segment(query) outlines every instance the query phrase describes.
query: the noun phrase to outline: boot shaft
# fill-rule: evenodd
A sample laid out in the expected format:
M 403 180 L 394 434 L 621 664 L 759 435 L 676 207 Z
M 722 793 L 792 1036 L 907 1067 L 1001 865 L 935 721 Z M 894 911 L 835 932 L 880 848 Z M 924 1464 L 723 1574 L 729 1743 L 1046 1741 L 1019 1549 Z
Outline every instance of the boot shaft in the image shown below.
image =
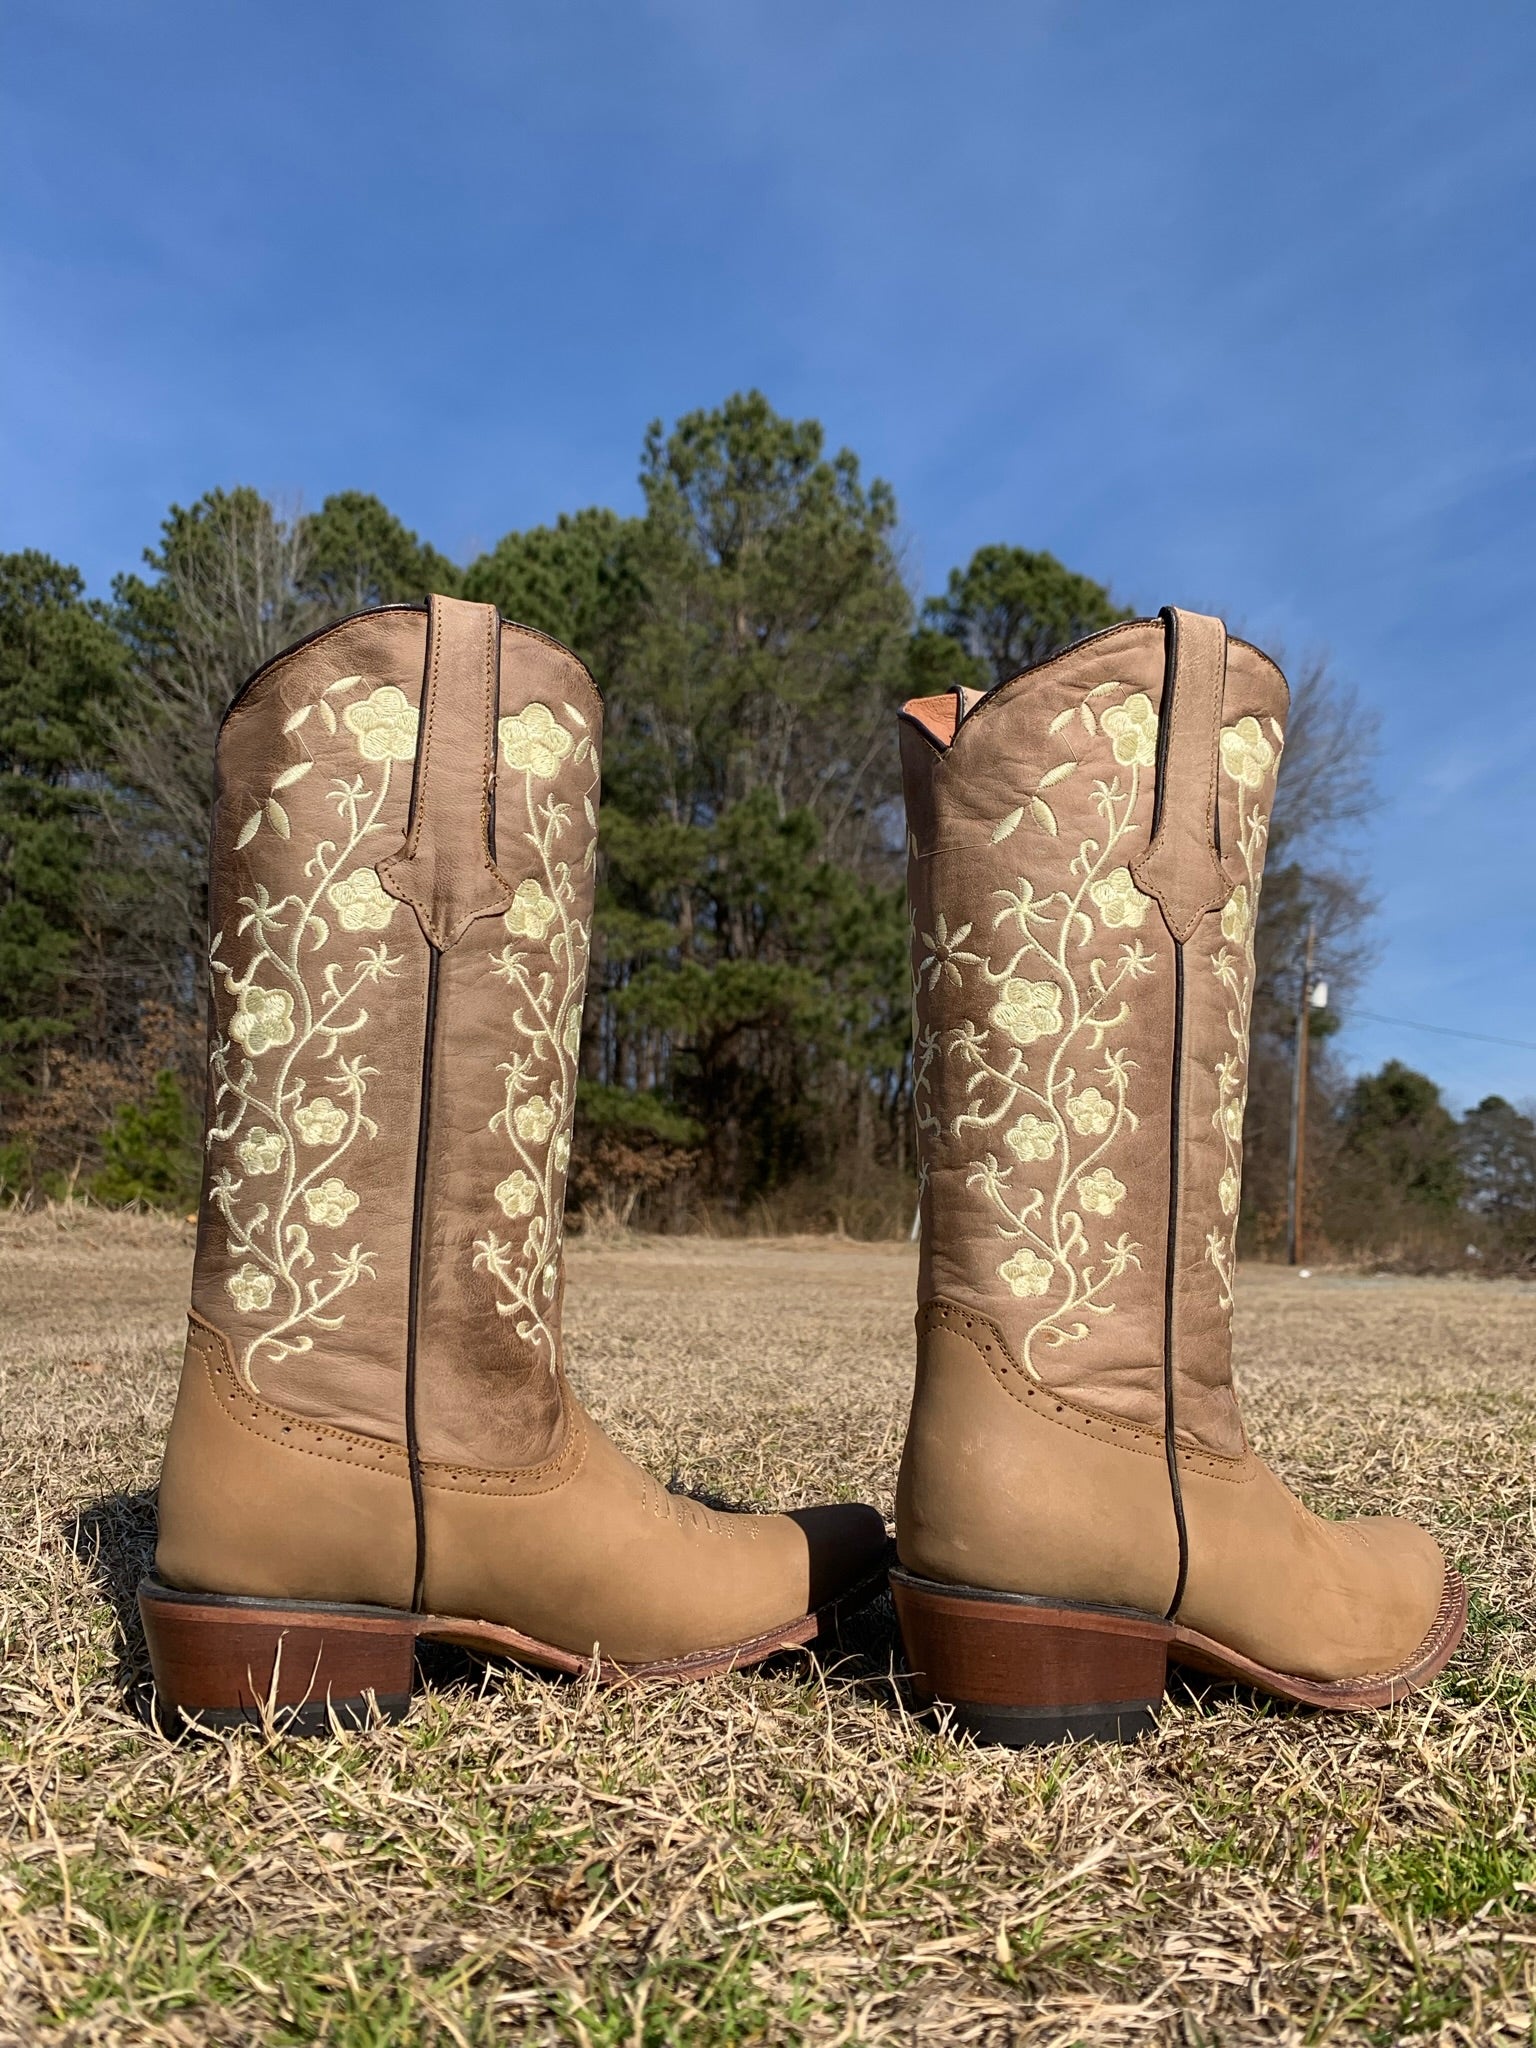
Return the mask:
M 498 1468 L 539 1462 L 559 1437 L 561 1222 L 574 1102 L 593 886 L 601 704 L 584 667 L 554 641 L 499 621 L 493 608 L 436 600 L 359 615 L 300 644 L 254 676 L 228 712 L 219 740 L 210 872 L 211 1000 L 207 1159 L 192 1304 L 226 1338 L 248 1387 L 278 1408 L 397 1445 L 431 1461 Z
M 1287 703 L 1285 680 L 1267 657 L 1194 614 L 1172 613 L 1108 630 L 990 692 L 914 701 L 901 719 L 915 1007 L 914 1084 L 923 1209 L 919 1302 L 946 1301 L 988 1315 L 1032 1378 L 1101 1413 L 1228 1457 L 1244 1446 L 1230 1375 L 1230 1323 L 1254 971 L 1253 930 Z

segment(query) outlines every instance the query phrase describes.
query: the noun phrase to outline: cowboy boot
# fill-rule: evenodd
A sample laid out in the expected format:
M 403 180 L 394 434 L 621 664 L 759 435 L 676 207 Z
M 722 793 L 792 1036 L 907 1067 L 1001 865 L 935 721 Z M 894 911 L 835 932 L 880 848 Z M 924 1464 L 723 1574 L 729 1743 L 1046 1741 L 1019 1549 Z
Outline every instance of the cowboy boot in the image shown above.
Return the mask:
M 901 717 L 915 992 L 914 1098 L 923 1167 L 917 1380 L 898 1488 L 895 1600 L 916 1688 L 983 1738 L 1018 1745 L 1070 1736 L 1130 1737 L 1150 1724 L 1170 1660 L 1298 1702 L 1345 1709 L 1387 1705 L 1443 1668 L 1464 1628 L 1465 1590 L 1425 1531 L 1398 1520 L 1323 1521 L 1305 1510 L 1248 1447 L 1232 1383 L 1231 1322 L 1258 896 L 1288 698 L 1280 670 L 1213 619 L 1172 610 L 1100 633 L 970 703 L 958 694 L 911 701 Z
M 406 1707 L 417 1638 L 443 1639 L 564 1672 L 684 1679 L 749 1664 L 812 1638 L 833 1610 L 875 1590 L 884 1562 L 884 1526 L 874 1509 L 835 1505 L 787 1515 L 722 1514 L 669 1493 L 623 1458 L 573 1397 L 561 1358 L 562 1232 L 594 881 L 601 700 L 580 661 L 544 635 L 500 621 L 494 608 L 440 598 L 361 614 L 302 642 L 253 676 L 232 705 L 219 736 L 211 872 L 211 1017 L 207 1155 L 186 1357 L 160 1486 L 157 1570 L 139 1596 L 161 1702 L 213 1721 L 277 1709 L 299 1727 Z

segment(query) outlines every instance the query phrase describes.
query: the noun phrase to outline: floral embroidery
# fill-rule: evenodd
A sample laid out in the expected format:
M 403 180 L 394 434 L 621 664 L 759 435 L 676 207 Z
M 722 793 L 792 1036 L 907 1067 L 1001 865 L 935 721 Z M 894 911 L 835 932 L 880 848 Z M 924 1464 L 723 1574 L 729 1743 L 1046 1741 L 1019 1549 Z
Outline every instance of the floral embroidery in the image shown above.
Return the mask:
M 495 1198 L 508 1218 L 514 1219 L 531 1214 L 537 1202 L 537 1187 L 531 1177 L 521 1169 L 516 1169 L 495 1188 Z
M 963 985 L 962 964 L 979 964 L 979 955 L 963 950 L 964 942 L 971 934 L 972 926 L 969 922 L 950 933 L 945 916 L 941 912 L 935 919 L 933 933 L 922 934 L 922 943 L 927 951 L 916 967 L 919 978 L 926 975 L 928 989 L 933 991 L 942 976 L 956 987 Z
M 1151 900 L 1137 889 L 1127 867 L 1120 867 L 1090 887 L 1089 895 L 1099 909 L 1102 923 L 1109 928 L 1139 928 L 1144 922 Z
M 1045 1161 L 1053 1156 L 1057 1147 L 1058 1134 L 1055 1124 L 1027 1112 L 1005 1133 L 1005 1143 L 1020 1161 Z
M 1011 1250 L 995 1269 L 1015 1297 L 1039 1303 L 1019 1350 L 1026 1369 L 1036 1374 L 1035 1350 L 1080 1341 L 1096 1318 L 1114 1314 L 1113 1283 L 1141 1262 L 1138 1244 L 1097 1227 L 1117 1210 L 1128 1190 L 1111 1165 L 1121 1138 L 1139 1125 L 1129 1099 L 1138 1065 L 1116 1037 L 1131 1017 L 1130 993 L 1156 969 L 1155 957 L 1134 937 L 1103 950 L 1107 935 L 1141 925 L 1148 905 L 1130 878 L 1125 845 L 1157 747 L 1158 717 L 1149 698 L 1137 691 L 1099 711 L 1094 701 L 1125 686 L 1110 681 L 1057 716 L 1053 733 L 1070 724 L 1104 740 L 1105 773 L 1091 787 L 1099 825 L 1065 861 L 1066 886 L 1042 895 L 1027 876 L 997 893 L 993 932 L 1008 937 L 985 952 L 962 950 L 971 926 L 914 935 L 914 1097 L 925 1178 L 937 1145 L 998 1130 L 1004 1156 L 969 1145 L 968 1186 L 981 1189 Z M 966 1021 L 942 1033 L 927 1015 L 927 998 L 942 979 L 975 989 Z M 1028 821 L 1054 839 L 1061 833 L 1056 814 L 1037 796 L 994 828 L 994 846 Z M 943 1113 L 935 1102 L 935 1080 L 953 1063 L 964 1077 Z M 1046 790 L 1088 765 L 1076 756 L 1045 772 L 1038 787 Z
M 1233 726 L 1223 729 L 1220 740 L 1220 755 L 1223 768 L 1234 781 L 1251 790 L 1262 786 L 1276 758 L 1276 749 L 1264 735 L 1256 718 L 1246 715 Z
M 238 1007 L 229 1024 L 229 1036 L 242 1045 L 254 1059 L 269 1050 L 290 1043 L 294 1035 L 292 995 L 284 990 L 266 990 L 251 985 L 241 991 Z
M 998 1268 L 999 1274 L 1006 1282 L 1016 1297 L 1039 1297 L 1049 1290 L 1055 1272 L 1051 1262 L 1025 1249 L 1013 1255 Z
M 345 1223 L 359 1204 L 360 1197 L 338 1177 L 332 1175 L 316 1187 L 306 1189 L 303 1198 L 309 1221 L 318 1225 L 337 1227 Z
M 1026 1046 L 1045 1036 L 1058 1034 L 1062 1030 L 1061 991 L 1054 982 L 1008 979 L 1004 985 L 1001 1000 L 991 1012 L 991 1022 L 1021 1046 Z
M 395 685 L 386 685 L 374 690 L 368 698 L 349 705 L 342 714 L 345 725 L 357 737 L 359 754 L 369 763 L 411 761 L 416 754 L 419 712 Z
M 1147 768 L 1155 765 L 1158 724 L 1156 711 L 1145 694 L 1138 692 L 1128 696 L 1123 705 L 1108 708 L 1099 719 L 1103 730 L 1111 739 L 1114 760 L 1123 767 Z
M 1219 1305 L 1227 1313 L 1232 1309 L 1235 1279 L 1237 1219 L 1240 1205 L 1242 1140 L 1246 1104 L 1248 1047 L 1255 979 L 1254 931 L 1269 820 L 1250 793 L 1262 788 L 1279 758 L 1282 736 L 1278 725 L 1271 721 L 1272 743 L 1253 716 L 1245 716 L 1220 733 L 1219 754 L 1222 768 L 1235 786 L 1238 828 L 1236 853 L 1246 879 L 1238 883 L 1222 912 L 1220 927 L 1224 942 L 1211 960 L 1212 971 L 1227 997 L 1226 1019 L 1233 1048 L 1216 1063 L 1218 1102 L 1211 1118 L 1222 1144 L 1222 1168 L 1215 1191 L 1226 1226 L 1212 1229 L 1206 1237 L 1206 1254 L 1217 1275 Z
M 519 884 L 512 902 L 504 916 L 504 924 L 509 934 L 542 940 L 557 914 L 555 905 L 537 880 L 529 878 Z
M 504 1084 L 503 1104 L 490 1119 L 490 1129 L 505 1138 L 513 1155 L 512 1168 L 492 1190 L 500 1214 L 521 1226 L 510 1243 L 491 1229 L 474 1242 L 474 1264 L 498 1285 L 497 1312 L 516 1319 L 517 1334 L 543 1353 L 552 1370 L 558 1359 L 558 1337 L 550 1317 L 559 1286 L 564 1186 L 576 1092 L 589 938 L 577 901 L 595 859 L 597 764 L 585 719 L 575 705 L 535 703 L 499 722 L 500 758 L 522 776 L 521 807 L 525 875 L 503 920 L 510 942 L 490 958 L 492 972 L 511 992 L 509 1031 L 514 1050 L 498 1069 Z M 567 779 L 558 793 L 542 788 L 563 770 L 585 770 L 575 790 Z
M 1095 1087 L 1089 1087 L 1079 1095 L 1068 1095 L 1065 1106 L 1067 1117 L 1077 1134 L 1102 1136 L 1112 1128 L 1116 1118 L 1116 1106 Z
M 1077 1180 L 1077 1194 L 1084 1209 L 1108 1217 L 1126 1194 L 1125 1185 L 1106 1167 L 1099 1167 L 1092 1174 Z
M 1241 945 L 1248 935 L 1250 917 L 1248 889 L 1245 884 L 1239 883 L 1222 911 L 1220 923 L 1223 936 L 1232 944 Z
M 253 1127 L 238 1148 L 238 1155 L 247 1172 L 258 1175 L 275 1173 L 281 1166 L 285 1155 L 284 1141 L 279 1134 L 259 1125 Z
M 544 780 L 552 779 L 576 744 L 571 733 L 558 723 L 549 707 L 541 702 L 533 702 L 520 714 L 500 719 L 498 731 L 502 755 L 508 766 Z
M 226 1287 L 242 1314 L 263 1311 L 270 1307 L 275 1289 L 274 1277 L 249 1261 L 227 1278 Z
M 512 1119 L 517 1135 L 536 1144 L 541 1143 L 549 1134 L 555 1120 L 554 1110 L 543 1096 L 535 1095 L 519 1105 L 513 1113 Z
M 396 768 L 414 756 L 417 710 L 397 687 L 385 684 L 337 713 L 332 701 L 364 686 L 364 677 L 348 675 L 290 714 L 282 729 L 293 736 L 313 717 L 332 736 L 343 723 L 374 773 L 332 777 L 326 799 L 339 826 L 316 825 L 299 886 L 277 899 L 262 883 L 238 898 L 234 929 L 215 932 L 210 948 L 217 1027 L 210 1055 L 213 1103 L 207 1146 L 230 1148 L 230 1164 L 217 1166 L 208 1186 L 237 1266 L 225 1285 L 241 1314 L 272 1316 L 244 1347 L 242 1366 L 312 1350 L 316 1332 L 335 1331 L 346 1320 L 338 1302 L 353 1286 L 374 1276 L 376 1255 L 359 1242 L 328 1253 L 325 1267 L 311 1240 L 312 1229 L 341 1229 L 361 1206 L 361 1198 L 338 1170 L 353 1147 L 377 1136 L 378 1126 L 363 1106 L 375 1069 L 355 1047 L 368 1026 L 367 990 L 397 975 L 403 961 L 380 940 L 331 958 L 334 934 L 323 905 L 346 933 L 383 932 L 394 912 L 371 864 Z M 296 827 L 283 798 L 315 770 L 312 755 L 281 769 L 234 839 L 237 852 L 264 829 L 290 842 Z M 311 1092 L 322 1078 L 328 1092 Z
M 381 931 L 389 927 L 397 906 L 396 900 L 386 892 L 374 868 L 360 867 L 327 889 L 327 899 L 336 910 L 341 928 L 350 931 Z
M 333 1146 L 339 1141 L 347 1126 L 348 1115 L 327 1096 L 317 1096 L 311 1103 L 296 1107 L 291 1121 L 303 1143 L 315 1146 Z

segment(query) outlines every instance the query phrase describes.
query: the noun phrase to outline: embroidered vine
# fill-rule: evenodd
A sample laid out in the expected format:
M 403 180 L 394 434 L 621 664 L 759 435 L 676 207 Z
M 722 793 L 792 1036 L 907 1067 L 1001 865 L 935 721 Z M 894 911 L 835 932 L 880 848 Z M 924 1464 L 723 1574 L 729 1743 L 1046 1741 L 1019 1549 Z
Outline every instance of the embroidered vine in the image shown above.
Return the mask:
M 396 766 L 415 759 L 418 712 L 398 688 L 386 684 L 344 706 L 340 715 L 363 762 L 378 774 L 333 777 L 327 799 L 338 815 L 340 836 L 316 839 L 302 869 L 304 886 L 274 899 L 264 883 L 238 899 L 234 933 L 216 932 L 209 948 L 215 1013 L 221 1021 L 210 1052 L 214 1093 L 207 1146 L 231 1146 L 240 1171 L 223 1164 L 213 1176 L 209 1195 L 224 1221 L 229 1252 L 242 1262 L 224 1284 L 240 1314 L 272 1316 L 246 1346 L 241 1365 L 312 1350 L 314 1332 L 342 1327 L 338 1299 L 364 1278 L 375 1278 L 375 1254 L 358 1237 L 345 1250 L 314 1235 L 345 1229 L 362 1202 L 341 1171 L 354 1147 L 377 1136 L 378 1125 L 364 1108 L 368 1080 L 378 1072 L 354 1046 L 370 1019 L 361 999 L 367 989 L 397 974 L 405 956 L 390 953 L 382 939 L 343 961 L 325 958 L 335 932 L 386 932 L 398 907 L 379 882 L 364 846 L 378 832 Z M 243 849 L 263 830 L 291 842 L 294 824 L 280 795 L 307 779 L 317 764 L 311 756 L 284 768 L 244 820 L 234 843 Z M 342 677 L 285 721 L 284 735 L 296 735 L 313 715 L 333 738 L 339 728 L 335 700 L 362 688 L 363 676 Z
M 503 920 L 510 942 L 490 956 L 492 971 L 513 993 L 511 1025 L 518 1047 L 497 1069 L 504 1082 L 503 1102 L 488 1124 L 507 1141 L 509 1170 L 494 1188 L 494 1200 L 514 1231 L 504 1240 L 494 1228 L 474 1242 L 474 1266 L 491 1274 L 499 1289 L 498 1314 L 517 1318 L 516 1333 L 544 1353 L 552 1370 L 559 1356 L 555 1319 L 563 1230 L 564 1179 L 570 1152 L 589 941 L 586 923 L 577 913 L 578 879 L 595 861 L 597 764 L 586 720 L 573 705 L 534 703 L 498 724 L 502 762 L 522 778 L 524 835 L 535 872 L 521 880 Z M 575 807 L 546 788 L 566 767 L 589 769 L 581 795 L 582 821 L 569 848 L 562 845 L 576 820 Z
M 1140 1260 L 1140 1246 L 1111 1226 L 1128 1189 L 1113 1169 L 1117 1141 L 1139 1123 L 1128 1097 L 1136 1062 L 1113 1040 L 1132 1015 L 1128 993 L 1155 970 L 1153 958 L 1138 938 L 1124 940 L 1109 958 L 1105 938 L 1141 928 L 1151 907 L 1119 855 L 1156 756 L 1157 714 L 1141 691 L 1095 709 L 1125 686 L 1112 680 L 1098 686 L 1051 722 L 1052 735 L 1076 724 L 1112 756 L 1091 794 L 1102 830 L 1081 840 L 1068 865 L 1069 886 L 1040 896 L 1026 877 L 994 895 L 1002 900 L 985 951 L 971 949 L 972 922 L 950 929 L 942 915 L 915 937 L 914 1095 L 925 1182 L 933 1146 L 971 1132 L 999 1134 L 1001 1142 L 968 1171 L 967 1186 L 981 1188 L 994 1214 L 998 1238 L 1015 1247 L 996 1269 L 1015 1297 L 1041 1304 L 1019 1352 L 1031 1372 L 1036 1344 L 1060 1346 L 1087 1336 L 1090 1321 L 1114 1313 L 1113 1283 Z M 1060 824 L 1044 792 L 1086 765 L 1076 754 L 1048 771 L 1031 797 L 999 823 L 991 837 L 998 845 L 1026 823 L 1054 839 Z M 942 983 L 964 987 L 969 972 L 978 988 L 970 1017 L 942 1034 L 924 1015 L 925 1001 Z M 946 1119 L 934 1105 L 934 1083 L 941 1062 L 954 1060 L 963 1072 L 964 1107 Z
M 1238 824 L 1237 855 L 1246 880 L 1238 883 L 1221 914 L 1222 943 L 1210 965 L 1227 998 L 1226 1020 L 1233 1047 L 1217 1062 L 1218 1104 L 1211 1118 L 1222 1145 L 1222 1169 L 1216 1191 L 1225 1223 L 1208 1231 L 1205 1252 L 1216 1273 L 1221 1309 L 1229 1312 L 1233 1305 L 1249 1036 L 1255 979 L 1254 931 L 1269 822 L 1254 793 L 1264 787 L 1278 759 L 1284 736 L 1276 720 L 1268 721 L 1273 742 L 1251 715 L 1222 730 L 1219 749 L 1222 772 L 1234 783 Z

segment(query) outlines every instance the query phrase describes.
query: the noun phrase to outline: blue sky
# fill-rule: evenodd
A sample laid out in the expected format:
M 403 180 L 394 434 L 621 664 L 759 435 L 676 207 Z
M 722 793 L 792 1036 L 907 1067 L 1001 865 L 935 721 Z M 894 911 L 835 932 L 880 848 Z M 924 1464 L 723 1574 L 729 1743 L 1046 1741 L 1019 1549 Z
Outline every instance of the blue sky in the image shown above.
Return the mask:
M 195 0 L 12 0 L 0 45 L 4 167 L 0 546 L 37 546 L 80 565 L 98 592 L 151 541 L 167 504 L 237 480 L 313 505 L 335 488 L 374 490 L 416 530 L 462 560 L 511 529 L 593 501 L 632 507 L 643 427 L 755 384 L 783 411 L 816 417 L 898 490 L 911 576 L 925 590 L 987 540 L 1048 547 L 1142 610 L 1170 602 L 1221 611 L 1259 641 L 1326 651 L 1383 718 L 1382 807 L 1361 848 L 1383 908 L 1366 1009 L 1451 1029 L 1536 1042 L 1536 738 L 1529 595 L 1535 564 L 1536 14 L 1521 4 L 1029 4 L 679 0 L 521 5 Z M 1355 1019 L 1341 1043 L 1353 1065 L 1399 1054 L 1437 1076 L 1458 1107 L 1488 1091 L 1536 1097 L 1536 1052 Z

